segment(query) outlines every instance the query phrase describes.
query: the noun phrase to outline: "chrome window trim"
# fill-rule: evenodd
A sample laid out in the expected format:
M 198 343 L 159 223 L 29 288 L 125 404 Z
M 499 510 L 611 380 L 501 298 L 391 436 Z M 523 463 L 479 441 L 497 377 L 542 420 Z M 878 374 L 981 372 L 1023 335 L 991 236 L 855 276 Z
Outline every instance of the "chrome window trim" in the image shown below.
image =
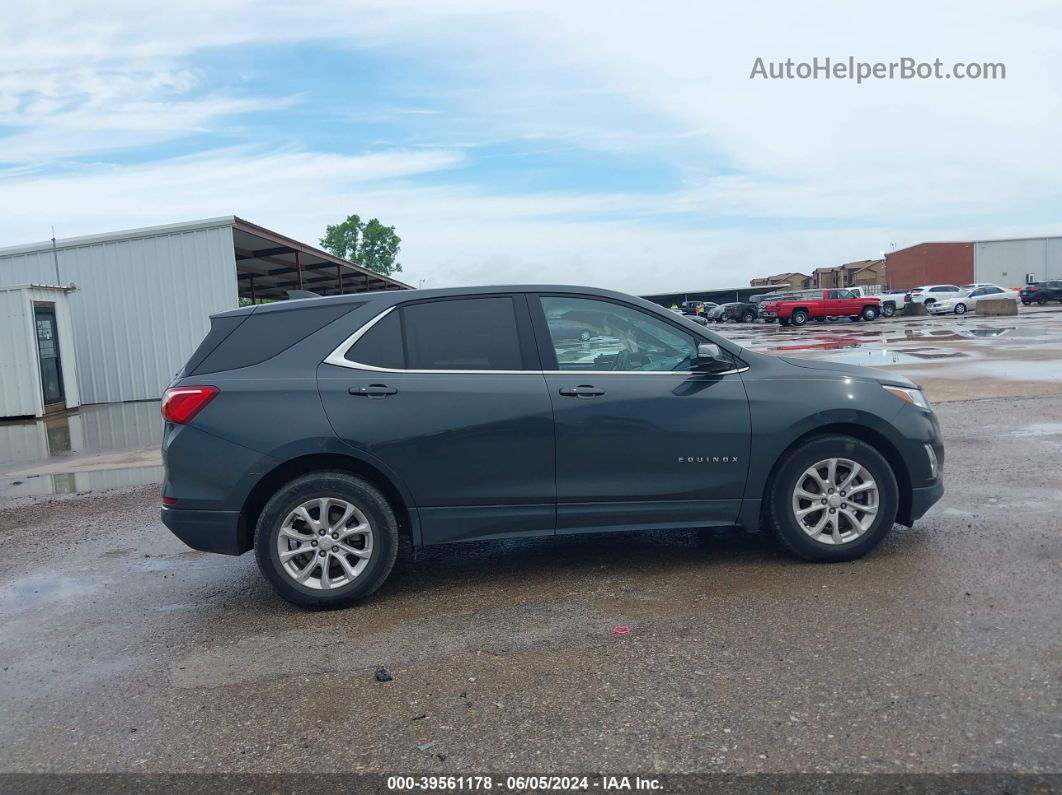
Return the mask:
M 464 374 L 487 375 L 512 374 L 527 375 L 633 375 L 656 376 L 677 376 L 688 377 L 699 373 L 696 371 L 611 371 L 589 370 L 476 370 L 400 369 L 384 368 L 348 360 L 346 354 L 373 326 L 399 306 L 393 305 L 372 318 L 355 331 L 342 342 L 324 359 L 322 363 L 356 370 L 370 372 L 405 374 Z M 737 374 L 745 372 L 750 368 L 745 366 L 717 373 L 705 373 L 714 376 Z

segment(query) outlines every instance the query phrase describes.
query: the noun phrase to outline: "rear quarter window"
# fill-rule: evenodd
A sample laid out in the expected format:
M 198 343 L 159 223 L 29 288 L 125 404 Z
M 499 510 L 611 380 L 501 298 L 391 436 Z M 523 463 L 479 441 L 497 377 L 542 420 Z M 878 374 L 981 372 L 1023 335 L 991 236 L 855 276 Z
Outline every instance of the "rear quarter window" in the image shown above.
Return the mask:
M 361 306 L 364 302 L 352 303 L 334 303 L 289 310 L 250 314 L 208 353 L 199 362 L 194 369 L 186 369 L 186 375 L 198 375 L 242 368 L 258 364 L 275 356 L 328 324 Z

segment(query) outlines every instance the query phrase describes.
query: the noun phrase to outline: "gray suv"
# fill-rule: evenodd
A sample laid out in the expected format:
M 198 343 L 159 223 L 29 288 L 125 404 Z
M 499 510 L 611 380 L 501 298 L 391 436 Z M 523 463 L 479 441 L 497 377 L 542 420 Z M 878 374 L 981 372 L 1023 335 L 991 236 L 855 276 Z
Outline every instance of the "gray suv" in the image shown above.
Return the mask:
M 792 553 L 811 561 L 851 560 L 873 549 L 897 522 L 910 526 L 943 494 L 940 426 L 917 385 L 901 376 L 850 365 L 755 354 L 662 307 L 624 294 L 588 288 L 525 286 L 406 291 L 291 300 L 213 315 L 211 330 L 164 396 L 162 520 L 181 540 L 197 550 L 236 555 L 254 549 L 260 569 L 284 598 L 303 606 L 346 606 L 378 589 L 392 569 L 401 541 L 416 546 L 476 540 L 630 530 L 739 526 L 749 531 L 770 530 Z

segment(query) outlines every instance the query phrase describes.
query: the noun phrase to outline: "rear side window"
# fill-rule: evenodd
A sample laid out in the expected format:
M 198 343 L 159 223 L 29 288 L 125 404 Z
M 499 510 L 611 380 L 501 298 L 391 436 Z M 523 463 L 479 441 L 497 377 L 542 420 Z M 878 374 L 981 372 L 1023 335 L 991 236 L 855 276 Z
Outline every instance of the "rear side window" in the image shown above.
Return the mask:
M 355 363 L 390 369 L 431 370 L 523 370 L 523 362 L 513 302 L 509 296 L 436 301 L 407 305 L 392 311 L 371 327 L 348 351 L 345 358 Z
M 522 370 L 522 359 L 513 300 L 509 297 L 448 300 L 411 305 L 402 308 L 402 324 L 405 340 L 407 369 L 422 370 Z
M 388 369 L 404 369 L 405 365 L 401 326 L 400 311 L 391 311 L 375 324 L 347 351 L 345 358 L 353 362 Z
M 186 375 L 197 375 L 241 368 L 260 363 L 275 356 L 333 321 L 357 308 L 362 303 L 329 303 L 322 305 L 289 310 L 252 313 L 198 362 L 193 371 L 190 361 Z

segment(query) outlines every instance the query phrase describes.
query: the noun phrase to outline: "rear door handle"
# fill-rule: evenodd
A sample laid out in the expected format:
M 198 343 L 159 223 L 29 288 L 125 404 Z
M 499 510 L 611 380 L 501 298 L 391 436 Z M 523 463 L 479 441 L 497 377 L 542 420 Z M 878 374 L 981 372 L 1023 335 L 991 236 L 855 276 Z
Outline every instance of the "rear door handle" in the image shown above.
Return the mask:
M 580 386 L 563 388 L 559 389 L 559 394 L 563 396 L 573 396 L 581 398 L 591 398 L 605 394 L 604 390 L 591 385 L 578 385 Z
M 357 396 L 365 396 L 371 398 L 383 398 L 392 395 L 397 394 L 398 389 L 381 384 L 372 384 L 372 385 L 361 387 L 353 387 L 348 390 L 349 394 Z

